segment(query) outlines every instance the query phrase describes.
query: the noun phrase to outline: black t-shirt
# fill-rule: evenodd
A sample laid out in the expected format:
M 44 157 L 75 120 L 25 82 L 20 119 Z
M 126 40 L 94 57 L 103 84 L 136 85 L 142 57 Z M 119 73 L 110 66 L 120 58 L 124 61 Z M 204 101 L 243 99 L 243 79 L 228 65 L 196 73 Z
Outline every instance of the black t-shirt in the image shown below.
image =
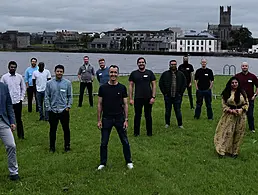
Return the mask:
M 197 70 L 195 74 L 195 80 L 196 80 L 199 82 L 197 83 L 198 89 L 203 90 L 208 90 L 210 86 L 210 81 L 214 81 L 214 77 L 213 72 L 211 69 L 207 68 L 203 69 L 204 68 L 201 68 Z
M 124 114 L 124 109 L 123 104 L 124 106 L 123 98 L 129 97 L 128 96 L 126 87 L 122 84 L 118 83 L 117 85 L 111 85 L 107 83 L 102 85 L 99 88 L 98 96 L 101 97 L 102 97 L 102 105 L 103 117 L 112 116 L 123 114 Z
M 139 70 L 136 70 L 131 73 L 129 77 L 129 81 L 130 81 L 134 82 L 135 86 L 135 89 L 134 98 L 151 98 L 152 96 L 152 92 L 151 85 L 150 87 L 151 82 L 156 80 L 156 78 L 154 74 L 151 70 L 146 69 L 144 72 L 140 72 Z
M 194 69 L 192 65 L 190 64 L 181 64 L 178 68 L 179 71 L 183 72 L 186 78 L 188 86 L 190 84 L 191 80 L 191 75 L 193 71 L 194 73 Z

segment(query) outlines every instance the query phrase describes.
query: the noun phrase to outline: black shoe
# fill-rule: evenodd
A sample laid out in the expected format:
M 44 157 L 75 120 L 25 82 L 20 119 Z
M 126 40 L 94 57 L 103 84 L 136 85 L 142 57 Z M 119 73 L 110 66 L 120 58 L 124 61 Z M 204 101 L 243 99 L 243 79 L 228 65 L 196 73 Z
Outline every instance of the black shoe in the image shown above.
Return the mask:
M 196 109 L 193 107 L 191 107 L 191 109 Z
M 49 151 L 50 152 L 54 153 L 55 152 L 55 148 L 50 148 Z
M 66 146 L 64 150 L 66 151 L 64 152 L 67 152 L 71 150 L 70 147 L 71 146 Z
M 82 105 L 78 105 L 78 107 L 82 107 Z
M 232 154 L 232 158 L 236 159 L 238 156 L 237 154 Z
M 14 175 L 10 175 L 9 178 L 10 180 L 15 181 L 19 180 L 20 178 L 18 174 Z
M 138 137 L 140 135 L 138 134 L 134 134 L 134 137 Z
M 219 159 L 220 158 L 224 158 L 226 156 L 224 155 L 218 154 Z
M 194 116 L 194 119 L 199 119 L 199 117 Z

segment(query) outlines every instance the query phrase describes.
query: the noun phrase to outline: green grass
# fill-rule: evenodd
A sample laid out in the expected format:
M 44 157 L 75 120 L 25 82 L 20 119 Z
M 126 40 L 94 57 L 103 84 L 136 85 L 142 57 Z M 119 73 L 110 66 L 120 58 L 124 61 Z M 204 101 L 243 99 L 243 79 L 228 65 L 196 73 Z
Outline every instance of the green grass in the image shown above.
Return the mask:
M 133 170 L 127 170 L 123 157 L 121 144 L 115 130 L 113 130 L 109 143 L 108 164 L 107 168 L 100 172 L 96 171 L 99 161 L 100 132 L 97 128 L 96 114 L 97 96 L 94 100 L 94 108 L 90 108 L 86 96 L 82 108 L 77 108 L 78 98 L 74 98 L 74 104 L 71 110 L 71 145 L 72 151 L 68 153 L 63 153 L 63 133 L 60 125 L 58 130 L 56 146 L 57 152 L 53 154 L 48 152 L 49 143 L 48 138 L 49 127 L 47 123 L 38 121 L 38 113 L 28 113 L 26 108 L 22 109 L 26 140 L 18 140 L 15 133 L 19 171 L 21 178 L 20 182 L 12 182 L 8 180 L 7 157 L 2 143 L 0 149 L 0 194 L 80 194 L 146 194 L 150 195 L 165 194 L 194 194 L 198 195 L 207 194 L 258 194 L 257 177 L 258 172 L 257 163 L 258 159 L 257 134 L 251 134 L 247 129 L 239 158 L 235 159 L 227 158 L 218 160 L 213 143 L 213 138 L 216 126 L 221 114 L 221 98 L 213 99 L 214 121 L 208 121 L 206 117 L 206 109 L 204 105 L 201 119 L 193 120 L 194 111 L 189 108 L 188 98 L 184 96 L 182 108 L 184 130 L 177 128 L 174 112 L 172 112 L 172 127 L 164 129 L 164 105 L 163 98 L 159 94 L 153 108 L 153 137 L 147 137 L 145 127 L 144 120 L 142 120 L 141 137 L 133 138 L 133 107 L 129 107 L 129 123 L 128 134 L 131 147 L 132 156 L 135 167 Z M 214 92 L 219 95 L 229 77 L 217 76 L 215 80 Z M 74 93 L 78 93 L 78 83 L 74 82 Z M 127 77 L 122 77 L 120 82 L 127 84 Z M 98 83 L 95 82 L 95 92 Z M 256 119 L 256 127 L 258 127 Z

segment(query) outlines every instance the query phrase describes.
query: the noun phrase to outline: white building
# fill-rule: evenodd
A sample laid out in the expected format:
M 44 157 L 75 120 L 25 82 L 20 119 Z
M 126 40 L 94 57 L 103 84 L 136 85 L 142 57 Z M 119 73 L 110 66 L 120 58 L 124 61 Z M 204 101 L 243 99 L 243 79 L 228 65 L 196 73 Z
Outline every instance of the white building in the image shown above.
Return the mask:
M 252 45 L 252 48 L 247 51 L 250 53 L 258 53 L 258 44 L 256 45 Z
M 206 31 L 201 31 L 203 32 L 198 33 L 195 31 L 190 31 L 178 37 L 177 38 L 177 52 L 219 52 L 221 47 L 221 44 L 219 40 L 212 35 Z

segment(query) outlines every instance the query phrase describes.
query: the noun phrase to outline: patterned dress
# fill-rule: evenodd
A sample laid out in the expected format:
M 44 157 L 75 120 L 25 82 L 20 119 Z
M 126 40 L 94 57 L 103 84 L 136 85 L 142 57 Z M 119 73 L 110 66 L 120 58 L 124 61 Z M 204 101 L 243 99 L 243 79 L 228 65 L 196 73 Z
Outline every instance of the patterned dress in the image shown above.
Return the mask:
M 242 142 L 245 130 L 246 124 L 246 112 L 248 108 L 248 102 L 247 98 L 246 101 L 241 93 L 240 97 L 240 101 L 237 105 L 234 100 L 234 96 L 235 92 L 233 91 L 232 90 L 230 98 L 229 98 L 226 103 L 222 98 L 222 101 L 223 113 L 217 126 L 216 131 L 214 138 L 214 142 L 217 153 L 221 155 L 230 154 L 234 155 L 238 155 L 240 147 L 241 142 Z M 240 114 L 236 116 L 236 115 L 228 112 L 228 111 L 231 107 L 231 110 L 233 106 L 241 110 Z

